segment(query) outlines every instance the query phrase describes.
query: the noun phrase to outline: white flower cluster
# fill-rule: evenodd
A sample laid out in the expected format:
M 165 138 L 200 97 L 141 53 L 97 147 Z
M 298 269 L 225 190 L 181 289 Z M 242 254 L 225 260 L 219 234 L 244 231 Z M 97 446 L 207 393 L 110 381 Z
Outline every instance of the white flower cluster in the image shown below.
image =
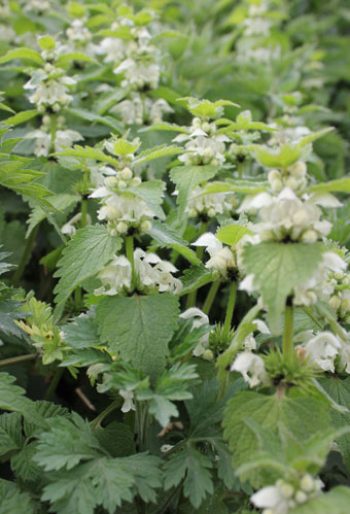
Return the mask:
M 350 278 L 349 273 L 339 270 L 328 278 L 333 281 L 334 288 L 333 293 L 329 300 L 329 304 L 335 311 L 338 319 L 344 322 L 349 322 L 350 316 Z
M 40 14 L 45 12 L 49 10 L 51 6 L 49 0 L 26 0 L 23 2 L 24 6 L 24 10 L 30 13 L 31 12 L 35 12 Z
M 31 139 L 35 139 L 36 141 L 34 150 L 34 154 L 39 157 L 42 156 L 48 156 L 50 152 L 58 152 L 63 150 L 68 147 L 71 147 L 74 143 L 84 139 L 80 133 L 74 130 L 64 128 L 65 119 L 61 116 L 56 120 L 57 126 L 53 133 L 51 133 L 51 125 L 52 121 L 49 115 L 44 115 L 42 122 L 42 126 L 38 129 L 30 132 L 24 137 Z
M 210 259 L 206 262 L 205 267 L 208 269 L 218 272 L 221 276 L 226 277 L 228 273 L 237 267 L 236 256 L 229 246 L 224 246 L 212 233 L 204 233 L 192 244 L 194 246 L 205 247 L 210 257 Z
M 63 69 L 55 67 L 53 64 L 47 63 L 43 69 L 36 70 L 29 81 L 24 85 L 24 89 L 32 92 L 29 97 L 29 101 L 35 105 L 40 113 L 44 113 L 46 110 L 50 109 L 55 112 L 58 112 L 69 105 L 73 98 L 71 94 L 69 94 L 69 88 L 77 83 L 72 77 L 67 77 Z
M 165 100 L 160 98 L 161 99 L 154 100 L 143 95 L 138 92 L 132 92 L 129 98 L 123 100 L 111 109 L 112 112 L 120 116 L 123 122 L 127 125 L 137 125 L 158 123 L 162 121 L 164 115 L 173 112 L 173 110 Z
M 91 32 L 86 25 L 87 20 L 84 18 L 76 18 L 71 21 L 70 26 L 65 30 L 66 37 L 63 44 L 60 44 L 57 50 L 59 55 L 70 52 L 83 52 L 87 55 L 93 57 L 98 51 L 98 47 L 92 42 L 93 36 Z
M 116 32 L 123 29 L 129 31 L 129 38 L 124 39 L 116 36 L 107 37 L 102 40 L 99 52 L 105 55 L 104 62 L 114 64 L 114 73 L 122 76 L 121 86 L 130 91 L 129 96 L 114 107 L 112 111 L 120 115 L 124 123 L 128 125 L 150 123 L 155 123 L 161 121 L 164 115 L 173 111 L 167 102 L 163 99 L 154 100 L 147 97 L 145 92 L 150 89 L 156 89 L 159 85 L 161 75 L 160 54 L 158 50 L 152 43 L 152 36 L 148 26 L 138 26 L 131 17 L 120 17 L 117 22 L 112 24 L 111 30 Z
M 310 331 L 299 335 L 299 339 L 305 340 L 305 342 L 297 348 L 299 355 L 306 357 L 320 370 L 333 373 L 336 371 L 344 372 L 350 375 L 350 340 L 346 341 L 336 336 L 332 333 L 328 331 L 320 332 L 315 335 Z
M 263 509 L 262 514 L 286 514 L 292 509 L 319 495 L 324 485 L 322 481 L 318 478 L 314 478 L 309 474 L 304 474 L 297 482 L 291 483 L 284 480 L 279 480 L 272 486 L 268 486 L 263 488 L 252 495 L 251 501 L 255 507 Z
M 205 193 L 202 187 L 200 186 L 192 190 L 186 209 L 186 211 L 191 218 L 199 216 L 204 216 L 210 218 L 223 214 L 231 214 L 233 210 L 237 207 L 237 199 L 235 193 Z
M 148 253 L 137 247 L 134 252 L 134 269 L 138 284 L 138 290 L 152 290 L 156 289 L 160 292 L 168 292 L 177 293 L 182 287 L 181 281 L 172 275 L 178 271 L 176 267 L 168 261 L 162 260 L 156 253 Z M 97 275 L 103 286 L 95 290 L 95 295 L 107 295 L 112 296 L 124 291 L 129 291 L 131 287 L 132 277 L 132 267 L 130 261 L 124 256 L 115 256 L 111 263 L 101 270 Z
M 231 141 L 225 134 L 217 134 L 217 128 L 215 123 L 196 117 L 192 121 L 191 125 L 188 129 L 187 133 L 181 133 L 174 138 L 174 142 L 179 143 L 185 143 L 185 152 L 177 157 L 185 165 L 222 165 L 225 161 L 226 143 Z
M 238 62 L 244 64 L 254 61 L 260 63 L 268 63 L 281 57 L 281 47 L 268 41 L 271 31 L 276 23 L 274 19 L 279 19 L 272 13 L 273 3 L 266 0 L 263 0 L 258 3 L 253 3 L 249 6 L 247 15 L 243 23 L 243 32 L 237 43 L 236 50 L 236 57 Z
M 266 193 L 260 193 L 253 197 L 249 196 L 245 198 L 238 210 L 240 212 L 257 212 L 258 216 L 258 223 L 251 227 L 254 232 L 258 234 L 261 241 L 267 241 L 271 240 L 278 241 L 288 240 L 293 241 L 300 241 L 308 243 L 313 243 L 327 235 L 331 228 L 331 223 L 325 220 L 321 220 L 322 212 L 319 206 L 336 208 L 342 204 L 333 196 L 329 194 L 323 195 L 310 195 L 304 194 L 300 199 L 291 188 L 286 187 L 276 196 Z
M 134 175 L 131 169 L 126 166 L 119 171 L 115 171 L 113 168 L 105 166 L 102 170 L 107 176 L 104 177 L 104 185 L 96 189 L 90 196 L 90 198 L 96 198 L 101 200 L 102 205 L 98 212 L 98 219 L 101 221 L 106 221 L 109 229 L 112 234 L 126 234 L 131 227 L 142 232 L 147 232 L 151 227 L 151 221 L 155 216 L 153 210 L 138 196 L 132 192 L 126 191 L 127 188 L 137 188 L 141 183 L 141 178 Z

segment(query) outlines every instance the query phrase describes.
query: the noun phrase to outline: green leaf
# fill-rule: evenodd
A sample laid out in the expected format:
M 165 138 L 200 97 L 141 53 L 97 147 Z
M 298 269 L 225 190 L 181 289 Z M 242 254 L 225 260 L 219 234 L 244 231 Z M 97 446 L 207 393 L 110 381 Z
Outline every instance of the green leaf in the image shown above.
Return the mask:
M 97 273 L 110 261 L 120 247 L 120 240 L 110 235 L 105 227 L 101 225 L 93 225 L 78 230 L 75 235 L 69 242 L 64 250 L 61 258 L 58 263 L 58 269 L 55 276 L 60 278 L 55 290 L 57 304 L 62 306 L 74 289 L 87 279 L 94 276 Z
M 19 412 L 30 421 L 36 424 L 40 424 L 44 423 L 42 418 L 33 408 L 33 402 L 24 396 L 25 392 L 21 387 L 15 384 L 16 378 L 7 373 L 2 372 L 0 375 L 0 409 L 8 411 Z
M 193 507 L 197 509 L 200 506 L 207 496 L 213 494 L 214 488 L 210 470 L 212 467 L 212 463 L 209 458 L 201 453 L 191 446 L 186 446 L 171 456 L 164 466 L 164 486 L 165 490 L 175 487 L 183 480 L 183 493 L 185 497 L 189 499 Z
M 36 442 L 30 442 L 24 446 L 18 453 L 11 458 L 11 468 L 15 475 L 19 479 L 37 484 L 40 483 L 42 476 L 42 469 L 35 462 L 33 458 L 36 453 Z
M 105 153 L 100 149 L 87 146 L 83 147 L 79 145 L 76 145 L 72 148 L 68 148 L 62 151 L 57 153 L 58 156 L 73 157 L 80 159 L 86 159 L 95 160 L 101 162 L 105 162 L 113 165 L 114 166 L 118 166 L 118 162 L 117 159 Z
M 334 377 L 330 378 L 325 377 L 318 379 L 321 385 L 335 402 L 339 405 L 349 408 L 350 404 L 350 377 L 342 379 Z M 344 463 L 350 470 L 350 435 L 346 434 L 338 439 L 337 442 L 338 447 L 343 458 Z M 332 408 L 331 414 L 334 426 L 338 427 L 342 427 L 345 425 L 349 426 L 350 422 L 350 414 L 346 412 L 342 413 Z
M 103 451 L 98 441 L 93 433 L 89 423 L 85 421 L 77 414 L 73 414 L 71 419 L 62 417 L 55 418 L 51 425 L 51 429 L 40 434 L 37 447 L 37 451 L 34 460 L 46 471 L 59 470 L 63 468 L 70 470 L 83 460 L 90 460 L 99 457 Z
M 251 148 L 257 160 L 260 164 L 269 168 L 285 168 L 292 165 L 301 158 L 302 154 L 302 149 L 297 145 L 292 145 L 284 144 L 278 149 L 272 149 L 266 146 L 252 145 Z
M 64 334 L 64 342 L 74 349 L 82 349 L 94 347 L 99 345 L 99 339 L 96 322 L 94 318 L 91 314 L 81 314 L 69 323 L 65 325 L 63 325 L 62 330 Z
M 324 248 L 322 244 L 287 243 L 268 242 L 255 245 L 248 245 L 244 248 L 243 255 L 243 261 L 246 273 L 254 275 L 254 284 L 258 289 L 262 297 L 264 303 L 268 309 L 268 317 L 271 330 L 275 333 L 279 333 L 279 325 L 280 317 L 285 307 L 285 303 L 288 296 L 292 294 L 294 288 L 306 282 L 315 272 L 318 265 L 321 261 Z
M 102 116 L 92 112 L 83 109 L 77 108 L 70 108 L 65 111 L 69 114 L 85 121 L 88 121 L 106 126 L 118 133 L 121 134 L 123 129 L 121 123 L 117 120 L 110 116 Z
M 350 491 L 349 487 L 339 486 L 332 489 L 330 492 L 324 493 L 313 499 L 301 506 L 295 508 L 290 511 L 291 514 L 348 514 L 349 510 L 350 496 Z
M 178 299 L 171 294 L 164 293 L 145 296 L 121 297 L 117 296 L 103 299 L 97 306 L 96 317 L 102 340 L 109 343 L 111 349 L 114 353 L 118 353 L 121 357 L 146 373 L 153 375 L 161 373 L 164 368 L 168 351 L 168 343 L 174 333 L 178 318 Z
M 248 228 L 242 225 L 236 223 L 234 224 L 226 225 L 218 229 L 216 236 L 221 242 L 227 244 L 231 246 L 236 246 L 243 236 L 247 235 L 251 235 L 252 233 Z
M 327 182 L 321 182 L 317 184 L 312 185 L 309 187 L 309 191 L 315 193 L 327 193 L 331 192 L 350 193 L 350 177 L 344 177 Z
M 143 200 L 159 219 L 164 219 L 165 216 L 161 206 L 163 200 L 165 184 L 162 180 L 151 180 L 146 182 L 142 182 L 139 186 L 127 189 L 131 192 L 136 196 Z
M 56 64 L 58 67 L 62 67 L 64 68 L 68 66 L 72 63 L 74 62 L 78 62 L 97 63 L 97 61 L 90 56 L 85 53 L 81 52 L 71 52 L 62 55 L 57 58 Z
M 8 453 L 21 448 L 23 443 L 22 426 L 22 418 L 20 414 L 15 412 L 8 414 L 2 414 L 0 417 L 0 455 L 4 455 Z
M 154 160 L 160 158 L 168 157 L 176 155 L 182 152 L 182 149 L 174 145 L 161 145 L 156 147 L 150 148 L 140 153 L 134 161 L 134 165 L 142 165 L 146 163 Z
M 211 165 L 205 165 L 203 166 L 181 166 L 173 168 L 170 173 L 171 180 L 175 183 L 178 191 L 178 195 L 177 199 L 178 205 L 178 221 L 180 225 L 184 218 L 185 210 L 191 193 L 199 184 L 204 183 L 215 176 L 220 169 L 220 167 Z
M 80 196 L 75 194 L 59 194 L 50 196 L 48 200 L 53 207 L 56 212 L 66 210 L 70 211 L 80 200 Z M 43 210 L 41 207 L 37 206 L 32 211 L 29 217 L 28 223 L 28 227 L 26 236 L 28 237 L 32 230 L 45 219 L 48 218 L 49 221 L 54 223 L 55 216 L 51 216 L 47 209 Z
M 181 296 L 185 295 L 204 286 L 213 281 L 215 277 L 212 272 L 206 268 L 202 265 L 187 269 L 184 274 L 181 278 L 183 285 L 181 292 L 180 291 Z
M 177 231 L 168 225 L 156 220 L 152 222 L 152 226 L 148 233 L 159 245 L 164 246 L 168 246 L 172 248 L 181 255 L 192 264 L 198 266 L 201 264 L 201 260 L 197 256 L 195 252 L 187 246 L 189 243 L 178 236 Z
M 5 119 L 2 123 L 7 126 L 12 127 L 20 124 L 25 123 L 30 120 L 39 115 L 38 111 L 36 110 L 27 110 L 29 111 L 24 111 L 17 113 L 12 116 Z
M 44 61 L 38 52 L 32 49 L 24 47 L 20 47 L 12 50 L 9 50 L 4 56 L 0 58 L 0 64 L 4 64 L 13 60 L 20 60 L 29 61 L 40 66 L 44 66 Z
M 12 482 L 6 480 L 0 479 L 0 496 L 1 514 L 13 514 L 23 512 L 27 514 L 35 514 L 39 512 L 38 507 L 34 502 L 31 497 L 29 493 L 21 490 L 18 485 Z
M 260 446 L 256 435 L 246 421 L 250 420 L 267 433 L 271 432 L 271 438 L 279 436 L 279 428 L 281 424 L 299 441 L 304 441 L 314 434 L 316 425 L 319 432 L 328 431 L 331 427 L 331 423 L 329 411 L 327 404 L 314 398 L 301 396 L 291 397 L 277 395 L 267 396 L 249 391 L 245 391 L 237 394 L 229 401 L 225 410 L 223 426 L 224 426 L 224 435 L 228 442 L 232 455 L 234 468 L 255 460 L 257 451 Z M 264 482 L 264 476 L 252 474 L 251 470 L 246 477 L 258 487 Z
M 8 188 L 23 196 L 36 202 L 45 209 L 49 208 L 51 206 L 46 199 L 51 193 L 50 191 L 36 181 L 42 176 L 41 172 L 28 169 L 22 169 L 26 164 L 20 159 L 4 161 L 0 162 L 0 183 L 3 187 Z
M 220 193 L 224 193 L 235 192 L 245 194 L 255 194 L 261 192 L 267 191 L 268 187 L 268 182 L 257 181 L 251 180 L 243 180 L 237 179 L 235 180 L 228 180 L 224 182 L 216 181 L 208 183 L 203 189 L 201 195 Z

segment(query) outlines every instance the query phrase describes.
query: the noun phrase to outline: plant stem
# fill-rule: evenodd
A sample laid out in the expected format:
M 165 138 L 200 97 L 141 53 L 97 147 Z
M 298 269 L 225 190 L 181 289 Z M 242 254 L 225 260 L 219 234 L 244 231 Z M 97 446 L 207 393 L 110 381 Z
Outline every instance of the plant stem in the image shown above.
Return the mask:
M 285 358 L 289 359 L 293 354 L 294 349 L 293 344 L 293 316 L 294 318 L 293 306 L 287 303 L 285 308 L 284 327 L 282 346 L 283 350 L 283 354 Z
M 36 226 L 31 232 L 28 238 L 27 238 L 25 246 L 18 266 L 13 276 L 13 284 L 16 288 L 18 286 L 21 279 L 27 263 L 30 258 L 32 251 L 36 238 L 38 230 L 38 226 Z
M 101 426 L 101 424 L 106 417 L 120 406 L 120 400 L 118 399 L 116 400 L 115 400 L 94 419 L 91 423 L 92 428 L 95 429 L 99 426 Z
M 57 368 L 55 372 L 48 388 L 46 391 L 44 398 L 46 400 L 51 400 L 61 379 L 64 372 L 64 368 Z
M 88 202 L 86 198 L 82 198 L 81 205 L 81 217 L 80 224 L 82 228 L 86 226 L 87 225 L 88 217 Z
M 0 360 L 0 367 L 17 364 L 18 363 L 33 360 L 37 357 L 37 354 L 25 354 L 27 355 L 22 355 L 15 357 Z
M 217 280 L 213 282 L 212 282 L 204 303 L 202 309 L 205 314 L 209 314 L 210 311 L 215 298 L 220 286 L 220 282 L 221 281 Z
M 126 255 L 131 265 L 132 277 L 132 283 L 135 287 L 135 274 L 134 253 L 134 240 L 133 236 L 127 236 L 125 240 L 125 249 Z
M 232 320 L 236 301 L 237 286 L 237 282 L 232 282 L 229 289 L 229 296 L 226 311 L 224 323 L 224 333 L 227 335 L 231 329 Z

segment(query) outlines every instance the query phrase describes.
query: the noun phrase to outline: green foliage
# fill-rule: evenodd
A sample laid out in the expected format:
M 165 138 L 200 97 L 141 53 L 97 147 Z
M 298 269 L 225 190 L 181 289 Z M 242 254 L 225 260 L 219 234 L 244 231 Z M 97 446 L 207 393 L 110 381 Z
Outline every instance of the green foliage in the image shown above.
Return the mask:
M 176 327 L 178 312 L 178 301 L 172 294 L 155 294 L 148 296 L 118 297 L 106 298 L 101 301 L 97 308 L 97 321 L 102 341 L 107 342 L 112 352 L 121 355 L 123 359 L 130 362 L 136 367 L 148 374 L 155 375 L 160 373 L 164 368 L 168 351 L 168 344 Z
M 321 261 L 324 248 L 321 244 L 315 244 L 311 245 L 299 243 L 278 243 L 268 242 L 257 245 L 250 245 L 244 248 L 243 261 L 247 274 L 252 274 L 254 277 L 254 284 L 258 289 L 268 309 L 268 316 L 271 328 L 276 334 L 280 329 L 280 317 L 283 311 L 288 296 L 292 294 L 295 287 L 302 284 L 310 278 L 317 266 Z
M 117 238 L 110 236 L 106 229 L 100 225 L 96 225 L 83 228 L 78 232 L 72 240 L 68 243 L 58 264 L 58 268 L 56 275 L 60 279 L 55 289 L 57 306 L 62 306 L 76 287 L 80 286 L 83 282 L 101 270 L 103 266 L 107 264 L 118 249 L 120 244 Z

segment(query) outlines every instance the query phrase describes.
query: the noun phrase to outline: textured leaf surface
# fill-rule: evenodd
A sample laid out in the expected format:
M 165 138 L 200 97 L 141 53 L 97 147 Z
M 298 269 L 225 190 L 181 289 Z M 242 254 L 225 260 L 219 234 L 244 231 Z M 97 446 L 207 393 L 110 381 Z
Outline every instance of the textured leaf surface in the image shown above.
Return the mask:
M 178 299 L 170 294 L 156 294 L 148 296 L 117 297 L 104 298 L 97 307 L 97 321 L 103 342 L 108 342 L 113 352 L 120 353 L 121 357 L 132 363 L 136 367 L 151 375 L 159 373 L 163 370 L 168 349 L 168 343 L 176 327 L 178 316 Z
M 321 261 L 324 248 L 321 244 L 283 243 L 268 242 L 255 245 L 249 245 L 244 248 L 243 257 L 244 266 L 248 274 L 254 275 L 254 284 L 258 289 L 262 297 L 264 303 L 268 309 L 268 316 L 271 328 L 276 334 L 279 330 L 279 323 L 280 317 L 284 309 L 287 297 L 293 292 L 293 288 L 304 283 L 315 273 L 318 265 Z
M 291 510 L 291 514 L 349 514 L 350 496 L 350 489 L 345 487 L 340 486 L 333 488 L 330 492 L 323 494 L 299 507 Z
M 78 286 L 85 280 L 93 276 L 105 266 L 119 248 L 120 243 L 118 239 L 110 235 L 105 227 L 101 225 L 92 225 L 77 231 L 76 235 L 68 243 L 58 264 L 58 269 L 55 276 L 59 277 L 60 279 L 55 289 L 57 304 L 63 304 L 74 290 Z

